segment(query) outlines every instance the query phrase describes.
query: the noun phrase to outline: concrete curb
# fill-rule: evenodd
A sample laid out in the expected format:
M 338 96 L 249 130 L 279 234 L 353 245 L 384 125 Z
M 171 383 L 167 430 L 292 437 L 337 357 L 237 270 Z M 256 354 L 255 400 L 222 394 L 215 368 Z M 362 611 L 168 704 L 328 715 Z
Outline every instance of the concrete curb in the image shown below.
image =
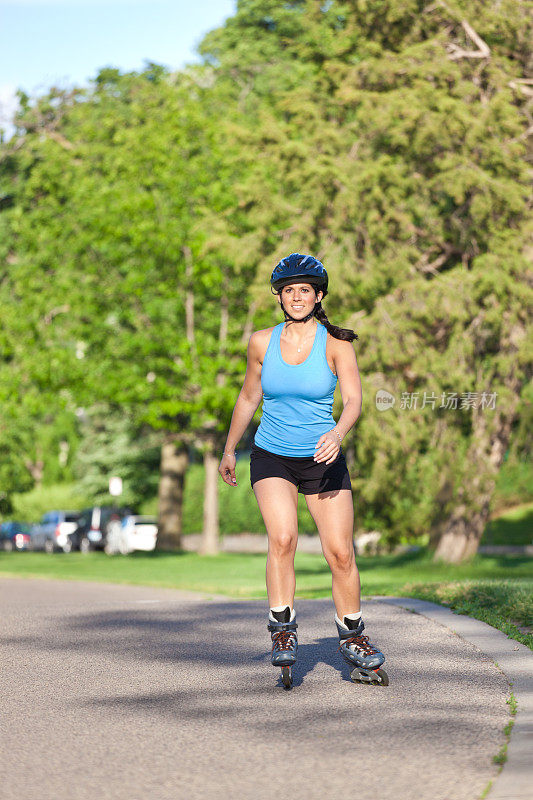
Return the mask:
M 477 552 L 481 554 L 494 555 L 504 555 L 508 554 L 533 556 L 533 545 L 515 546 L 485 545 L 479 547 Z
M 372 596 L 369 599 L 401 607 L 419 614 L 448 628 L 490 657 L 507 677 L 517 702 L 517 711 L 507 751 L 507 760 L 492 785 L 487 795 L 487 800 L 533 800 L 533 655 L 530 649 L 515 640 L 509 638 L 502 632 L 483 622 L 467 616 L 457 614 L 449 609 L 427 601 L 411 598 Z

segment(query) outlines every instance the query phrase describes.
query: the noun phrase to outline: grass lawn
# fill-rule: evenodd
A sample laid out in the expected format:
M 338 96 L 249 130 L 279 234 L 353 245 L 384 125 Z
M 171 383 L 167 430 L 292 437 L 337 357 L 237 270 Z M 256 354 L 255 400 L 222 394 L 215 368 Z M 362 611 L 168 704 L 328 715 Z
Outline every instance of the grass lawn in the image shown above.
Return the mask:
M 431 600 L 484 620 L 533 649 L 533 604 L 533 559 L 520 556 L 477 556 L 470 562 L 458 565 L 434 563 L 430 554 L 422 550 L 415 553 L 357 558 L 364 595 L 411 596 Z M 201 556 L 188 552 L 176 554 L 156 553 L 136 553 L 129 556 L 107 556 L 102 553 L 79 554 L 9 553 L 1 552 L 0 557 L 0 575 L 5 575 L 148 585 L 222 594 L 237 598 L 266 598 L 265 583 L 265 555 L 224 553 L 214 557 Z M 331 574 L 323 556 L 297 552 L 296 560 L 297 598 L 314 598 L 331 596 Z
M 533 503 L 525 503 L 502 512 L 498 517 L 489 521 L 485 529 L 481 543 L 483 545 L 533 545 Z

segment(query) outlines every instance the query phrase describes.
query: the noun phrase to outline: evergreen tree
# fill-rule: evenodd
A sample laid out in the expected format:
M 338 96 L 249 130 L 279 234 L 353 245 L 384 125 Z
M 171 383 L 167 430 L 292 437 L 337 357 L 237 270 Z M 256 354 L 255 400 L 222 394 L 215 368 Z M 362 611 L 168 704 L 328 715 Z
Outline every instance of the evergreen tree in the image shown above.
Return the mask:
M 355 482 L 361 514 L 392 538 L 431 531 L 437 556 L 457 561 L 474 553 L 489 515 L 494 482 L 518 414 L 521 388 L 531 379 L 531 349 L 525 334 L 532 298 L 527 243 L 530 232 L 528 138 L 531 22 L 523 3 L 439 2 L 319 2 L 304 0 L 280 6 L 269 0 L 242 0 L 236 16 L 204 39 L 203 54 L 218 69 L 219 81 L 233 82 L 235 99 L 244 117 L 239 136 L 250 159 L 249 179 L 241 186 L 241 203 L 246 205 L 263 284 L 273 261 L 288 251 L 313 252 L 324 260 L 332 279 L 327 312 L 337 323 L 358 328 L 364 399 L 363 415 L 351 437 L 357 471 Z M 399 408 L 401 395 L 455 393 L 466 398 L 464 409 Z M 396 409 L 385 414 L 373 408 L 375 392 L 382 387 L 397 395 Z M 472 393 L 478 404 L 484 394 L 497 393 L 497 409 L 473 407 Z

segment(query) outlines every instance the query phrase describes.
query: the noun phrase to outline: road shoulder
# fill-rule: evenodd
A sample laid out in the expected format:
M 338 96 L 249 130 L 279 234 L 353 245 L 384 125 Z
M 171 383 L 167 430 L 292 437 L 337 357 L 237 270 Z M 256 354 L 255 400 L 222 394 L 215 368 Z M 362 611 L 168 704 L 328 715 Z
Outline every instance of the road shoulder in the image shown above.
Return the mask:
M 373 596 L 369 599 L 403 608 L 421 615 L 447 628 L 476 647 L 492 659 L 507 678 L 517 703 L 517 712 L 512 730 L 505 764 L 493 783 L 487 796 L 487 800 L 533 800 L 533 771 L 531 766 L 533 747 L 533 660 L 531 650 L 490 625 L 465 615 L 458 615 L 449 609 L 434 603 L 414 598 Z

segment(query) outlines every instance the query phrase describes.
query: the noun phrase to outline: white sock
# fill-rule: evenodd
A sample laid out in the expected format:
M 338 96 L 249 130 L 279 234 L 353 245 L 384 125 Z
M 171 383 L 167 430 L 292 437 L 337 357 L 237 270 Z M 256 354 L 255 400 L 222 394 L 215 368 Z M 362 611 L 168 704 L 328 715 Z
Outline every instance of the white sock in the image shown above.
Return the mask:
M 271 607 L 269 611 L 269 619 L 273 622 L 277 621 L 271 612 L 280 612 L 285 610 L 288 606 L 288 604 L 279 606 Z M 290 622 L 294 621 L 295 617 L 295 610 L 293 607 L 291 610 Z
M 344 617 L 349 619 L 355 621 L 359 620 L 361 618 L 362 612 L 360 611 L 346 614 L 344 614 Z M 344 622 L 344 618 L 342 621 L 335 613 L 335 621 L 344 626 L 345 627 L 347 627 Z

